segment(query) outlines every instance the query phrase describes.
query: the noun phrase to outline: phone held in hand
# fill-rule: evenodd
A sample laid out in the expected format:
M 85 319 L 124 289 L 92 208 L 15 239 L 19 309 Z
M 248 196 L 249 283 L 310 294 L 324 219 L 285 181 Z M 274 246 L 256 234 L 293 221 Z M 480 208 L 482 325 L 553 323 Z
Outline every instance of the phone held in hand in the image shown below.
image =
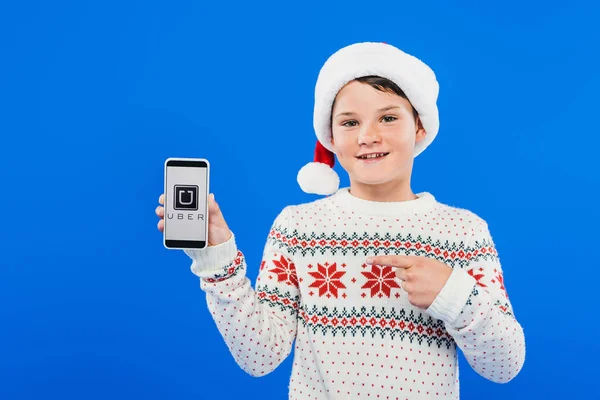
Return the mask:
M 203 249 L 207 247 L 208 239 L 208 203 L 210 167 L 208 160 L 201 158 L 168 158 L 164 164 L 164 218 L 163 241 L 164 247 L 168 249 Z

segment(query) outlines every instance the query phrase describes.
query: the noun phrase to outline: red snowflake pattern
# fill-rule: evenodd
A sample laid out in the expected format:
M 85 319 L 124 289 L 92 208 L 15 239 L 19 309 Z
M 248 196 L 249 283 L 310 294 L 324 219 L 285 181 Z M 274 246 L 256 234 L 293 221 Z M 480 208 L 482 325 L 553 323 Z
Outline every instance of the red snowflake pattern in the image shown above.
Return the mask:
M 391 288 L 400 288 L 400 286 L 396 280 L 395 272 L 393 267 L 372 265 L 371 271 L 364 271 L 360 273 L 368 279 L 366 283 L 360 288 L 365 289 L 370 289 L 371 298 L 377 296 L 381 298 L 384 295 L 389 298 L 391 294 Z
M 290 260 L 281 255 L 279 260 L 273 258 L 272 263 L 276 266 L 268 271 L 277 275 L 277 282 L 284 282 L 288 285 L 298 287 L 298 280 L 294 263 Z
M 470 269 L 469 271 L 468 269 L 468 274 L 475 278 L 477 282 L 476 284 L 479 286 L 483 287 L 487 287 L 486 285 L 480 282 L 480 281 L 484 276 L 485 275 L 481 273 L 477 274 L 474 270 L 475 269 Z M 481 271 L 484 269 L 480 268 L 480 272 Z
M 347 273 L 343 271 L 337 271 L 336 262 L 327 267 L 328 263 L 325 263 L 325 266 L 317 263 L 318 271 L 311 271 L 307 273 L 316 279 L 314 281 L 309 287 L 314 288 L 319 288 L 319 297 L 325 296 L 328 297 L 334 296 L 336 299 L 338 296 L 338 289 L 346 289 L 346 287 L 340 280 L 342 276 Z
M 504 281 L 503 274 L 501 273 L 497 275 L 496 278 L 500 285 L 500 289 L 506 298 L 508 298 L 508 295 L 506 289 L 504 285 Z

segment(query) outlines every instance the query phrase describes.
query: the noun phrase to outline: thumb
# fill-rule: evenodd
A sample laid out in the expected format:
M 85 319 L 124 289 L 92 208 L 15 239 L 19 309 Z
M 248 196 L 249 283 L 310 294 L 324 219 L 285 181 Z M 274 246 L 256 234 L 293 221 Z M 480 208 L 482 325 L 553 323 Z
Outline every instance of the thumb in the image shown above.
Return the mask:
M 213 218 L 223 219 L 223 216 L 219 206 L 215 201 L 215 197 L 213 193 L 209 193 L 208 205 L 208 209 L 210 217 Z

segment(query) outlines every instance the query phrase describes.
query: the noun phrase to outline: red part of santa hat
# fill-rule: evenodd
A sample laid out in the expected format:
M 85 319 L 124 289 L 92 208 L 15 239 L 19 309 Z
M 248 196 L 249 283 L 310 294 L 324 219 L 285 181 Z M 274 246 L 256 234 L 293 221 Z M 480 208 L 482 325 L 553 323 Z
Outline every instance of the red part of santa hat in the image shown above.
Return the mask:
M 317 141 L 314 154 L 314 162 L 324 163 L 328 165 L 333 169 L 335 162 L 335 158 L 334 153 L 330 151 L 323 146 L 320 141 Z

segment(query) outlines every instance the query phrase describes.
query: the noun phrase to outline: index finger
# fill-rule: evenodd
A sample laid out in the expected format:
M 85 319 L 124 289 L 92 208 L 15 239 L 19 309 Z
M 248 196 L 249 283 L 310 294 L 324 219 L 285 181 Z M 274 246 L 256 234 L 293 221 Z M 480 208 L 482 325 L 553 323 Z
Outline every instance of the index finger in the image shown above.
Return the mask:
M 366 261 L 368 264 L 372 264 L 402 268 L 409 268 L 415 264 L 415 258 L 411 256 L 393 255 L 387 255 L 385 256 L 378 256 L 368 257 Z
M 159 202 L 160 204 L 164 204 L 164 194 L 165 193 L 161 194 L 159 198 Z

